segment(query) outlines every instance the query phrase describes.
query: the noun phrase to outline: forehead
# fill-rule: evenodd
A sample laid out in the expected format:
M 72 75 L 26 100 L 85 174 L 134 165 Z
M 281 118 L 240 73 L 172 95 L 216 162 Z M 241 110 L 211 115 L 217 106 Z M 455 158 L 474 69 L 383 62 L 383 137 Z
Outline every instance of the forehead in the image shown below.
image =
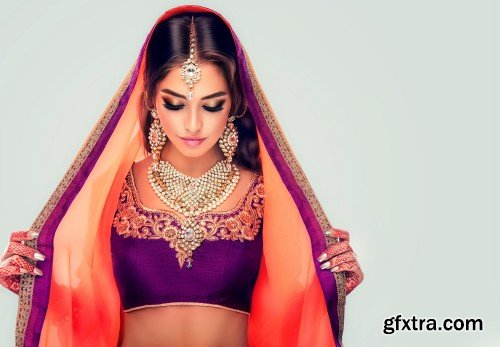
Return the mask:
M 210 63 L 203 63 L 199 64 L 201 72 L 200 80 L 193 84 L 194 99 L 217 92 L 222 91 L 228 92 L 227 82 L 222 74 L 214 64 Z M 178 66 L 169 71 L 163 80 L 159 84 L 159 89 L 168 88 L 185 96 L 188 91 L 188 86 L 181 76 L 181 66 Z

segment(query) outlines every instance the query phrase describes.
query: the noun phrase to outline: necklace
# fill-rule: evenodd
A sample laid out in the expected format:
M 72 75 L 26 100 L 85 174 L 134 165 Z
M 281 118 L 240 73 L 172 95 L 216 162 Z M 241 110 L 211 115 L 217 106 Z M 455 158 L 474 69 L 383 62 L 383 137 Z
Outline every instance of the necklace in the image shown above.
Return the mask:
M 204 232 L 199 228 L 196 218 L 202 213 L 212 210 L 224 202 L 234 189 L 239 180 L 239 171 L 235 164 L 228 165 L 224 160 L 219 161 L 199 178 L 189 176 L 179 171 L 168 161 L 159 160 L 158 165 L 151 165 L 148 169 L 148 180 L 156 195 L 169 207 L 183 214 L 186 218 L 182 223 L 181 228 L 177 233 L 174 244 L 177 252 L 176 256 L 181 267 L 187 260 L 187 267 L 192 268 L 192 252 L 200 246 L 205 237 Z

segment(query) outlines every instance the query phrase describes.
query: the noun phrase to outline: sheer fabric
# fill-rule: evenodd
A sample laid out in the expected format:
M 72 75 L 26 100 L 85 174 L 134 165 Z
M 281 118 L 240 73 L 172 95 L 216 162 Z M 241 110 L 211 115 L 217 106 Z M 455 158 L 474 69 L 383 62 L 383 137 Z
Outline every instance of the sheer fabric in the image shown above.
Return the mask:
M 119 338 L 120 320 L 123 310 L 117 285 L 114 279 L 110 246 L 110 232 L 122 185 L 133 162 L 143 159 L 146 155 L 140 132 L 139 106 L 144 88 L 143 79 L 146 49 L 152 31 L 157 24 L 173 15 L 187 11 L 210 12 L 219 16 L 231 30 L 237 50 L 239 71 L 250 111 L 256 123 L 266 196 L 262 225 L 263 255 L 252 296 L 251 313 L 248 324 L 248 342 L 251 347 L 274 346 L 340 346 L 345 302 L 345 274 L 321 270 L 316 259 L 329 243 L 335 242 L 324 233 L 331 225 L 299 164 L 259 83 L 246 51 L 227 21 L 217 12 L 201 6 L 187 5 L 168 10 L 159 18 L 146 38 L 138 57 L 112 99 L 90 133 L 57 187 L 30 228 L 41 232 L 38 239 L 26 244 L 38 248 L 46 257 L 46 261 L 36 263 L 45 275 L 40 277 L 23 275 L 21 279 L 16 334 L 16 346 L 116 346 Z

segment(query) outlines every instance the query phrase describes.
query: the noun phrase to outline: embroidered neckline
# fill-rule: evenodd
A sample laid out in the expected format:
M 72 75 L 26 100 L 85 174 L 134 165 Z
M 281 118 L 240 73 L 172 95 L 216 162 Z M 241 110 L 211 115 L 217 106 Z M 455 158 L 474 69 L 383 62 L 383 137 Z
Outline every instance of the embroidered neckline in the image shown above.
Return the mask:
M 195 218 L 196 239 L 190 241 L 185 237 L 179 237 L 179 231 L 185 236 L 189 232 L 193 233 L 192 222 L 187 219 L 180 219 L 184 216 L 180 212 L 167 210 L 149 208 L 143 205 L 138 194 L 133 175 L 132 169 L 130 169 L 123 185 L 119 203 L 113 222 L 117 234 L 129 237 L 144 239 L 163 239 L 170 243 L 170 247 L 175 249 L 180 268 L 187 260 L 189 269 L 192 261 L 193 251 L 204 241 L 228 240 L 237 241 L 254 240 L 260 229 L 263 217 L 264 193 L 263 176 L 255 172 L 247 187 L 245 192 L 233 208 L 222 211 L 210 211 L 204 212 Z M 186 239 L 190 242 L 187 248 Z
M 185 216 L 177 211 L 167 210 L 156 208 L 152 208 L 145 206 L 139 196 L 136 186 L 135 179 L 132 168 L 131 167 L 127 175 L 130 180 L 130 186 L 132 193 L 132 197 L 135 203 L 137 208 L 141 210 L 146 211 L 158 213 L 167 214 L 175 219 L 179 222 L 185 221 Z M 235 206 L 227 210 L 217 211 L 212 211 L 202 212 L 197 218 L 208 215 L 222 215 L 222 216 L 231 214 L 238 210 L 242 207 L 253 191 L 253 187 L 259 176 L 259 175 L 256 171 L 252 177 L 246 188 L 244 193 Z

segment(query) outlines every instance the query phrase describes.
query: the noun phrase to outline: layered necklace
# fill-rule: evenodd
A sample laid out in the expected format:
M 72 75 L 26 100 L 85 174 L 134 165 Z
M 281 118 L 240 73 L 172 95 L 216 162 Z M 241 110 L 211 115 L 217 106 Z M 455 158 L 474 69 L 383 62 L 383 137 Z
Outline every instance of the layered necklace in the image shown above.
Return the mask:
M 175 245 L 180 266 L 187 260 L 187 268 L 192 268 L 192 252 L 198 247 L 205 238 L 205 234 L 196 221 L 197 216 L 205 212 L 212 210 L 224 202 L 234 189 L 240 178 L 239 171 L 234 163 L 228 165 L 225 160 L 219 161 L 203 175 L 197 178 L 189 176 L 179 171 L 168 162 L 160 159 L 156 165 L 151 165 L 148 169 L 148 178 L 152 188 L 157 196 L 169 207 L 181 213 L 186 217 L 177 233 Z

